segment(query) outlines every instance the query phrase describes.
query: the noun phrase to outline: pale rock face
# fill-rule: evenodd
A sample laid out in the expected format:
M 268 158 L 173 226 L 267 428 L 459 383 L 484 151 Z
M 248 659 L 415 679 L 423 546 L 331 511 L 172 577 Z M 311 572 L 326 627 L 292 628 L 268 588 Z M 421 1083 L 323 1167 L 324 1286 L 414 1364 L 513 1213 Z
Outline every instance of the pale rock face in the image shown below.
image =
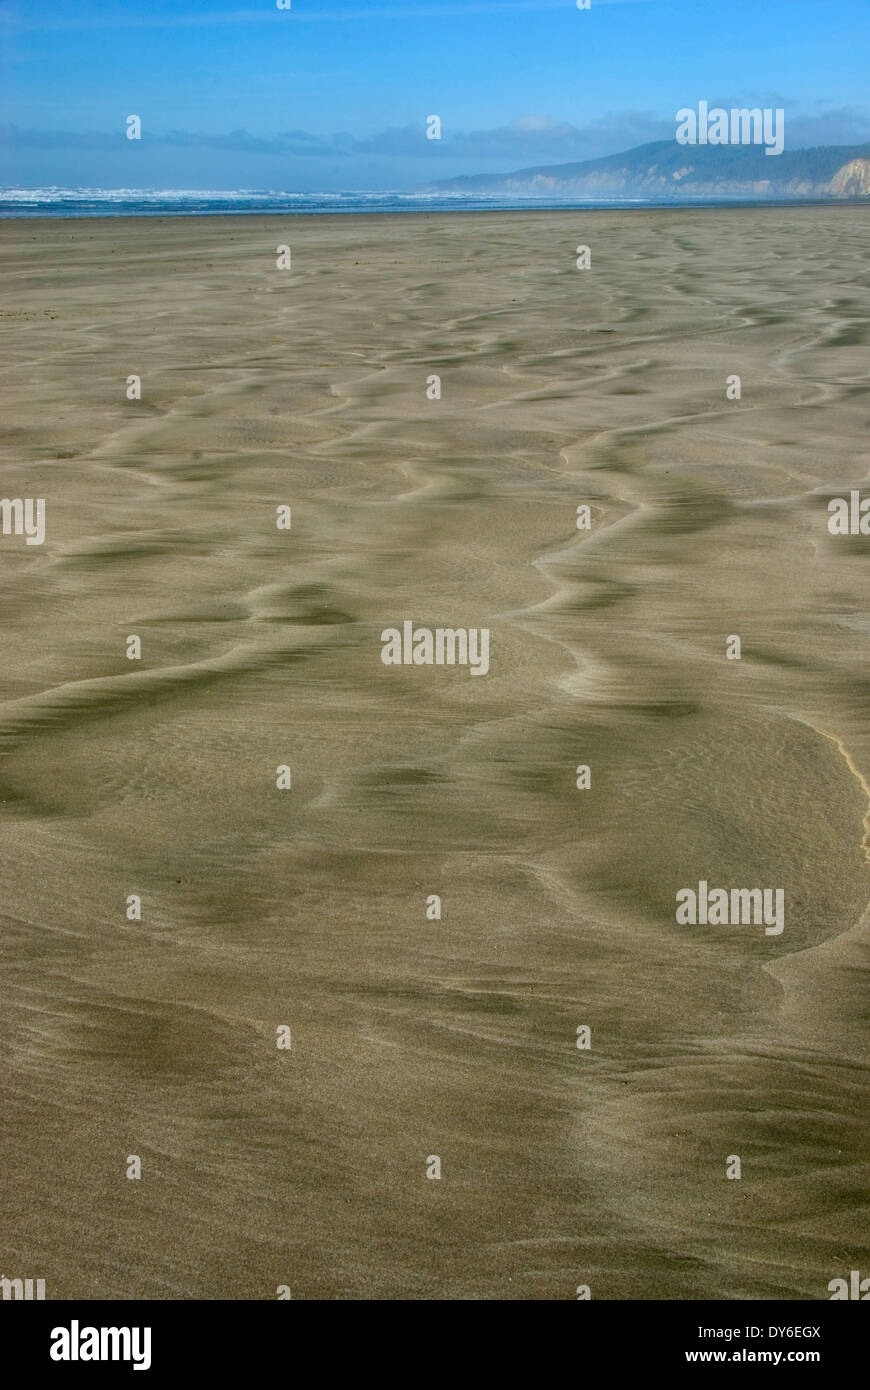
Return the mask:
M 845 196 L 865 195 L 870 194 L 870 159 L 864 158 L 858 158 L 844 165 L 834 176 L 831 183 L 831 192 L 836 195 Z

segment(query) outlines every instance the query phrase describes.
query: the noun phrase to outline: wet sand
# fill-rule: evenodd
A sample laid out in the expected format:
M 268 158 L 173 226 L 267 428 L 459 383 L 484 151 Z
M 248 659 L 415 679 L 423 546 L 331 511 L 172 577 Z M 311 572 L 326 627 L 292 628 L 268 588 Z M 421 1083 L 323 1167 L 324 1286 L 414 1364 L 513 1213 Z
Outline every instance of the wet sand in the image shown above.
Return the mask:
M 596 1299 L 828 1299 L 828 1280 L 870 1267 L 866 1206 L 870 1138 L 868 1008 L 869 538 L 829 535 L 826 506 L 869 475 L 867 210 L 822 209 L 0 222 L 4 496 L 47 499 L 45 544 L 3 535 L 0 662 L 2 1271 L 45 1280 L 47 1298 L 272 1299 L 282 1284 L 298 1299 L 573 1299 L 583 1283 Z M 422 626 L 490 629 L 491 671 L 382 665 L 380 633 L 409 619 Z M 786 927 L 676 925 L 675 893 L 698 884 L 785 889 Z M 142 896 L 142 921 L 126 920 L 127 895 Z M 292 270 L 276 269 L 277 245 L 292 245 Z M 442 920 L 426 920 L 428 895 L 442 896 Z M 125 399 L 128 375 L 142 377 L 142 400 Z M 726 377 L 738 373 L 742 400 L 726 401 Z M 579 242 L 592 247 L 591 269 L 574 266 Z M 575 528 L 580 503 L 591 505 L 591 531 Z M 292 789 L 276 789 L 277 766 L 292 767 Z M 128 635 L 141 636 L 142 660 L 126 659 Z M 728 636 L 741 636 L 742 659 L 725 659 Z M 725 1179 L 728 1156 L 741 1156 L 742 1179 Z M 591 767 L 591 789 L 575 788 L 577 765 Z M 126 1178 L 128 1154 L 142 1158 L 141 1180 Z

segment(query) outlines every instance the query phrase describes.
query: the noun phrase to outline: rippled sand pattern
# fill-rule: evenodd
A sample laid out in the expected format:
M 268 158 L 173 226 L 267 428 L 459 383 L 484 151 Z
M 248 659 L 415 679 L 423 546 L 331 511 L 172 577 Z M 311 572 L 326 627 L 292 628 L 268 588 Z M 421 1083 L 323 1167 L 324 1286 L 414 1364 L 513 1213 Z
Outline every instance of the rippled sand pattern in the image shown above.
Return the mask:
M 826 502 L 868 478 L 870 305 L 866 209 L 10 222 L 1 225 L 5 496 L 47 498 L 46 544 L 0 539 L 2 880 L 1 1273 L 46 1278 L 47 1297 L 272 1299 L 281 1283 L 302 1299 L 572 1299 L 583 1282 L 597 1299 L 827 1298 L 830 1278 L 870 1268 L 867 780 L 870 776 L 869 539 L 828 535 Z M 491 672 L 382 666 L 380 631 L 402 623 L 491 629 Z M 699 881 L 785 889 L 786 931 L 675 924 L 675 893 Z M 293 271 L 275 269 L 278 244 L 292 244 Z M 141 894 L 143 922 L 126 921 L 125 899 Z M 443 920 L 426 920 L 427 894 L 443 896 Z M 129 373 L 142 376 L 142 401 L 124 399 Z M 292 532 L 276 530 L 277 505 L 292 506 Z M 125 659 L 127 635 L 142 636 L 142 661 Z M 292 791 L 276 790 L 277 765 L 292 766 Z M 592 246 L 591 270 L 574 268 L 578 243 Z M 742 376 L 742 401 L 724 398 L 730 373 Z M 142 1180 L 126 1179 L 127 1154 L 142 1157 Z M 590 533 L 574 525 L 582 502 L 593 507 Z M 592 767 L 592 789 L 574 787 L 579 763 Z M 730 634 L 742 637 L 742 661 L 725 659 Z M 742 1180 L 725 1179 L 730 1154 L 742 1157 Z M 292 1027 L 292 1051 L 275 1047 L 280 1024 Z M 442 1180 L 426 1179 L 427 1155 L 440 1156 Z M 430 374 L 442 376 L 442 400 L 425 396 Z M 592 1027 L 591 1051 L 575 1047 L 580 1024 Z

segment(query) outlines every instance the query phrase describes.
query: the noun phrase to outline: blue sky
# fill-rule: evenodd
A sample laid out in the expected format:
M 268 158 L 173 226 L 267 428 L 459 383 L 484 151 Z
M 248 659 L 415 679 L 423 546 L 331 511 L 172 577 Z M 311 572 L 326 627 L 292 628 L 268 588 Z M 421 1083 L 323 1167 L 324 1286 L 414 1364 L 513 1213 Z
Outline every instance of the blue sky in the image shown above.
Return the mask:
M 110 187 L 316 190 L 410 188 L 441 177 L 592 158 L 656 139 L 674 139 L 676 109 L 697 104 L 780 106 L 786 111 L 786 147 L 870 141 L 870 0 L 591 0 L 590 11 L 578 11 L 574 0 L 292 0 L 292 10 L 279 10 L 271 0 L 0 0 L 0 183 Z M 442 119 L 442 140 L 425 139 L 425 121 L 433 113 Z M 142 141 L 124 138 L 129 113 L 142 119 Z

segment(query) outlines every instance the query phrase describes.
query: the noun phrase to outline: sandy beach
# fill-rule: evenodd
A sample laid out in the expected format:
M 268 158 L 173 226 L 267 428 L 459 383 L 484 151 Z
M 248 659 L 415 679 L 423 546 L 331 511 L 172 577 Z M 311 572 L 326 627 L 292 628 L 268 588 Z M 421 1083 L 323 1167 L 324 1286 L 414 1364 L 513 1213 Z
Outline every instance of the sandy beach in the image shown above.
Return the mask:
M 828 1281 L 870 1267 L 866 1206 L 870 1120 L 870 1039 L 867 1032 L 870 768 L 870 537 L 829 534 L 828 499 L 869 487 L 866 207 L 0 221 L 4 497 L 46 499 L 45 543 L 1 536 L 0 801 L 1 1274 L 45 1278 L 47 1298 L 272 1299 L 286 1285 L 295 1299 L 574 1299 L 583 1284 L 595 1299 L 828 1299 Z M 383 664 L 381 633 L 409 621 L 425 627 L 490 631 L 489 669 Z M 786 925 L 677 925 L 675 894 L 699 884 L 783 889 Z

